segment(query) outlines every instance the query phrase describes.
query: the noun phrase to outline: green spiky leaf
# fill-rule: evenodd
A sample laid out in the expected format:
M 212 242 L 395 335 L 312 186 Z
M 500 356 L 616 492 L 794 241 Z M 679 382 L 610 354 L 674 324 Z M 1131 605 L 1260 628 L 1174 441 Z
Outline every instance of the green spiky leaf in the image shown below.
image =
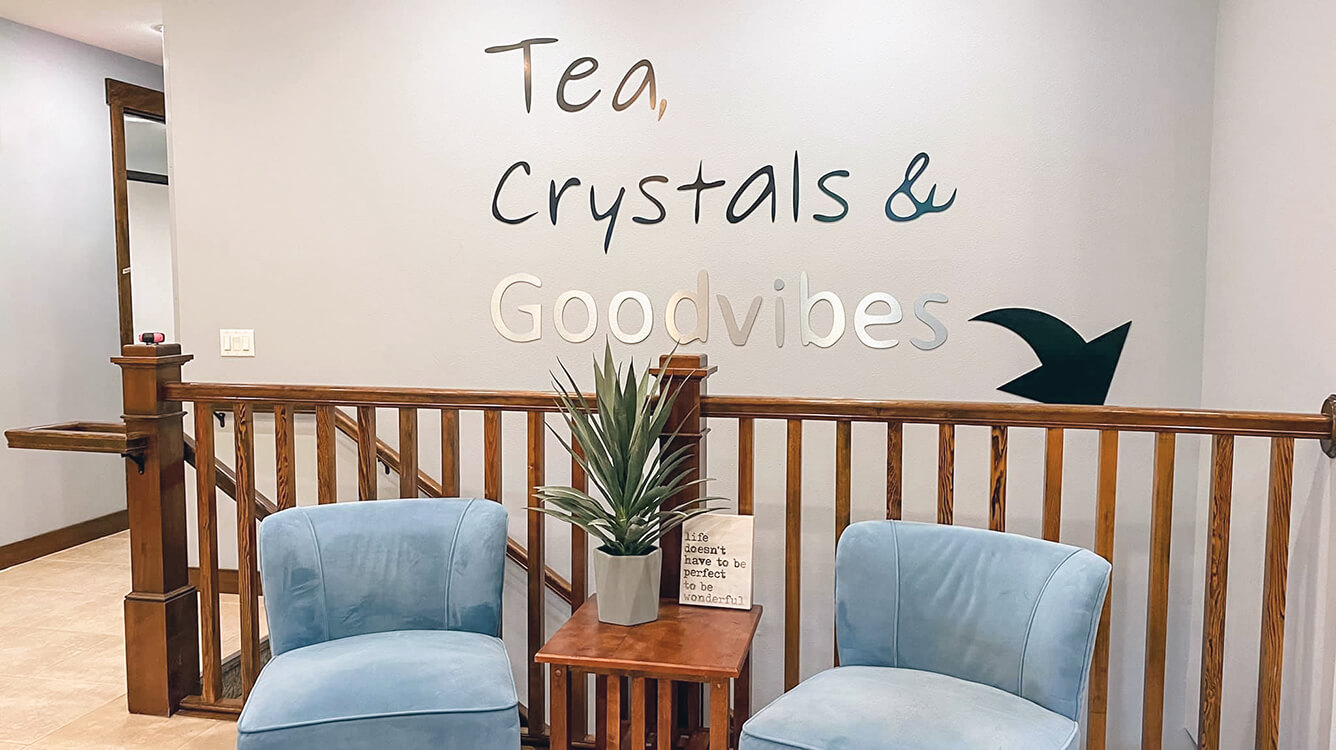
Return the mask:
M 660 442 L 679 390 L 661 393 L 660 384 L 647 368 L 638 373 L 633 362 L 627 365 L 625 375 L 612 356 L 610 344 L 606 344 L 601 364 L 597 356 L 593 362 L 594 398 L 586 398 L 564 363 L 560 363 L 562 377 L 553 374 L 555 392 L 570 438 L 551 430 L 591 481 L 593 493 L 566 486 L 542 486 L 535 491 L 540 505 L 531 509 L 583 528 L 611 555 L 641 555 L 652 551 L 662 536 L 691 518 L 714 510 L 707 503 L 721 498 L 694 499 L 677 507 L 664 508 L 664 503 L 683 490 L 704 484 L 705 479 L 690 479 L 689 447 L 681 447 L 666 454 L 660 450 Z

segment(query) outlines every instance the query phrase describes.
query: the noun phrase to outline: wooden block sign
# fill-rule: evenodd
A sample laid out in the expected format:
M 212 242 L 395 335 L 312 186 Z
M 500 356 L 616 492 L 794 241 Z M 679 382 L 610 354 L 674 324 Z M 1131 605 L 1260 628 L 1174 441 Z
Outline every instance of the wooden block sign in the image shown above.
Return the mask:
M 752 565 L 754 517 L 711 513 L 693 518 L 683 524 L 681 571 L 679 600 L 680 604 L 742 609 L 750 609 L 752 605 L 753 584 Z

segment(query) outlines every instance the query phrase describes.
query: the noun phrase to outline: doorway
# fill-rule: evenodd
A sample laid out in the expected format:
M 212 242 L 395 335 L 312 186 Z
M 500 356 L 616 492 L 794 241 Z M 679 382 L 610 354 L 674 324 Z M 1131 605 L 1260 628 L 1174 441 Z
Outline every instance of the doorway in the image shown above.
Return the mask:
M 175 314 L 174 267 L 171 244 L 168 187 L 169 183 L 165 107 L 165 100 L 162 92 L 107 78 L 106 97 L 110 115 L 112 152 L 112 171 L 115 219 L 119 333 L 121 345 L 136 342 L 139 334 L 150 332 L 162 333 L 167 341 L 175 340 Z

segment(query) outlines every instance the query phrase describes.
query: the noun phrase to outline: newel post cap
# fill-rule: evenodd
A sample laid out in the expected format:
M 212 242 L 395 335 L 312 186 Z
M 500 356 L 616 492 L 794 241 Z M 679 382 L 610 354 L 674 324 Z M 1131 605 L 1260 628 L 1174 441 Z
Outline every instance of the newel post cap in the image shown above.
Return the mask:
M 703 379 L 716 371 L 717 367 L 709 366 L 706 354 L 665 354 L 660 356 L 658 367 L 652 368 L 650 373 L 662 377 Z
M 192 360 L 194 355 L 181 354 L 181 345 L 177 343 L 143 344 L 124 344 L 121 356 L 111 358 L 112 363 L 123 366 L 162 366 L 183 364 Z

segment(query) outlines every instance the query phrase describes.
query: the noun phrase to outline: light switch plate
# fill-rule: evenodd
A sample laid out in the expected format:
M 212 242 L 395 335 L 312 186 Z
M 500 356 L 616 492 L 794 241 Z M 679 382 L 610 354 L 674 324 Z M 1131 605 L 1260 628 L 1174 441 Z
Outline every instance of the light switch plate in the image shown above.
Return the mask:
M 254 329 L 220 329 L 220 354 L 224 357 L 254 357 Z

